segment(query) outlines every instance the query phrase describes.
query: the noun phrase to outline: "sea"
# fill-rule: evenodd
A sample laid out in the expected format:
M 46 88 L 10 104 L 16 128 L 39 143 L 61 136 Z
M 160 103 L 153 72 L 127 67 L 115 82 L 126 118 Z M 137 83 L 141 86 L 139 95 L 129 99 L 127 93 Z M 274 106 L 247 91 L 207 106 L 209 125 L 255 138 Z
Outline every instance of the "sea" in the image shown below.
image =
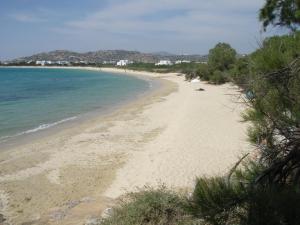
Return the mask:
M 99 114 L 107 112 L 131 101 L 143 95 L 153 87 L 153 81 L 128 75 L 80 69 L 40 68 L 0 68 L 0 144 L 5 142 L 14 140 L 25 135 L 36 133 L 71 121 L 75 121 L 93 112 Z

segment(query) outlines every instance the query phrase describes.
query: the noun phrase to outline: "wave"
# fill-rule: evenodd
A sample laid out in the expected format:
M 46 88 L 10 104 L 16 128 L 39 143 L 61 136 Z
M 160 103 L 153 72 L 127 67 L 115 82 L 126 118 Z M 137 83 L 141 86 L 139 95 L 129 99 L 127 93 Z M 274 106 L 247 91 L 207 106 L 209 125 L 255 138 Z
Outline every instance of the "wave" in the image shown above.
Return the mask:
M 39 131 L 44 130 L 49 128 L 69 121 L 74 120 L 78 117 L 76 116 L 72 117 L 71 117 L 52 123 L 48 123 L 39 125 L 38 127 L 21 132 L 14 135 L 8 136 L 0 137 L 0 143 L 3 143 L 9 140 L 9 139 L 17 137 L 22 135 L 34 133 Z

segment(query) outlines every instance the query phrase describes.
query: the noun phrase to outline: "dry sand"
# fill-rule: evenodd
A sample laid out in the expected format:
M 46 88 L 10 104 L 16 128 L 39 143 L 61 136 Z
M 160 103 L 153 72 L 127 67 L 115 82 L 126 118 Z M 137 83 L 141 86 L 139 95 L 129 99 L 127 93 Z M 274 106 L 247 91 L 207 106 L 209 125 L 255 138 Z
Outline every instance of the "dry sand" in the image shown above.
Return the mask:
M 128 191 L 134 191 L 146 185 L 156 186 L 163 184 L 173 188 L 184 189 L 191 189 L 197 176 L 205 175 L 224 174 L 236 161 L 239 156 L 252 149 L 246 141 L 246 125 L 240 122 L 243 105 L 237 103 L 237 88 L 229 84 L 218 86 L 213 86 L 202 82 L 198 83 L 185 82 L 183 77 L 175 74 L 161 74 L 125 71 L 134 75 L 143 75 L 162 80 L 162 86 L 157 90 L 137 101 L 118 110 L 107 116 L 101 116 L 24 145 L 0 153 L 0 213 L 4 215 L 10 223 L 16 225 L 24 223 L 29 224 L 82 224 L 90 218 L 96 217 L 118 197 Z M 111 72 L 126 72 L 120 70 L 112 69 L 100 69 Z M 206 91 L 196 91 L 200 87 Z

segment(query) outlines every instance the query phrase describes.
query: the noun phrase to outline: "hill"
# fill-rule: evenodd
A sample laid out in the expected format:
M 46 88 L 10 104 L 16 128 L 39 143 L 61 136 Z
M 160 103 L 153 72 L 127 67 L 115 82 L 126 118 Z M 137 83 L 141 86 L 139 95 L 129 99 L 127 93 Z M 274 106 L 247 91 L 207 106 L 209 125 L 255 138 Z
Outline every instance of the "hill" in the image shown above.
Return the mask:
M 123 59 L 127 59 L 136 62 L 153 63 L 158 61 L 162 59 L 167 59 L 173 61 L 178 60 L 201 61 L 206 61 L 208 57 L 200 55 L 180 55 L 160 53 L 142 53 L 137 51 L 117 50 L 103 50 L 91 52 L 81 53 L 65 50 L 55 50 L 55 51 L 39 53 L 31 56 L 23 57 L 12 60 L 12 62 L 31 61 L 43 60 L 56 61 L 70 61 L 68 62 L 85 61 L 95 63 L 102 63 L 105 61 L 117 61 Z

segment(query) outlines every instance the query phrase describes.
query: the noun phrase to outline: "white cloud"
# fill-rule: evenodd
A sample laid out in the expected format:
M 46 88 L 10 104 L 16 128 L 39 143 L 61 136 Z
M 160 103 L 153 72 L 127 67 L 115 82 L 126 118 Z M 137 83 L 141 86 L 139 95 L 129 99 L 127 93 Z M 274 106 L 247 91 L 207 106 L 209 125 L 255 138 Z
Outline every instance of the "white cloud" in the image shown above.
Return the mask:
M 164 50 L 174 52 L 182 52 L 205 53 L 215 44 L 220 41 L 225 42 L 229 42 L 241 52 L 249 52 L 256 43 L 256 39 L 259 35 L 260 25 L 257 19 L 257 12 L 262 5 L 264 0 L 187 0 L 128 0 L 126 1 L 116 1 L 106 8 L 94 12 L 80 20 L 70 21 L 66 23 L 66 29 L 76 33 L 80 36 L 84 33 L 84 40 L 89 39 L 94 40 L 94 36 L 97 36 L 102 45 L 117 48 L 125 48 L 138 49 L 142 51 L 153 51 Z M 166 16 L 161 17 L 165 12 Z M 157 19 L 150 18 L 157 17 Z
M 161 32 L 168 33 L 188 38 L 198 38 L 204 34 L 207 36 L 212 35 L 226 35 L 239 32 L 246 27 L 258 25 L 252 11 L 257 12 L 263 3 L 263 0 L 253 0 L 249 1 L 245 0 L 162 0 L 130 0 L 128 1 L 118 1 L 111 4 L 108 8 L 102 9 L 91 14 L 80 20 L 70 21 L 66 23 L 66 27 L 87 31 L 96 30 L 104 32 L 130 34 L 147 34 L 152 35 Z M 169 17 L 165 17 L 160 20 L 149 20 L 149 16 L 155 17 L 155 14 L 159 12 L 164 13 L 165 11 L 170 13 L 174 10 L 174 14 Z M 183 11 L 184 13 L 179 13 L 176 11 Z
M 10 14 L 9 17 L 19 22 L 30 23 L 45 22 L 46 20 L 46 19 L 33 14 L 27 13 L 13 13 L 15 14 Z
M 241 52 L 248 52 L 252 50 L 257 38 L 259 34 L 260 25 L 257 19 L 257 12 L 264 2 L 264 0 L 158 0 L 111 0 L 105 8 L 94 9 L 94 11 L 82 11 L 81 18 L 77 18 L 65 21 L 66 18 L 60 17 L 61 15 L 53 16 L 53 12 L 44 12 L 37 10 L 30 14 L 22 13 L 12 15 L 14 19 L 23 22 L 37 22 L 52 21 L 56 18 L 62 18 L 48 27 L 49 32 L 56 33 L 60 43 L 64 43 L 64 45 L 78 48 L 78 42 L 82 49 L 90 48 L 90 50 L 119 48 L 146 51 L 158 51 L 163 50 L 172 52 L 201 53 L 206 53 L 215 43 L 220 41 L 229 42 Z

